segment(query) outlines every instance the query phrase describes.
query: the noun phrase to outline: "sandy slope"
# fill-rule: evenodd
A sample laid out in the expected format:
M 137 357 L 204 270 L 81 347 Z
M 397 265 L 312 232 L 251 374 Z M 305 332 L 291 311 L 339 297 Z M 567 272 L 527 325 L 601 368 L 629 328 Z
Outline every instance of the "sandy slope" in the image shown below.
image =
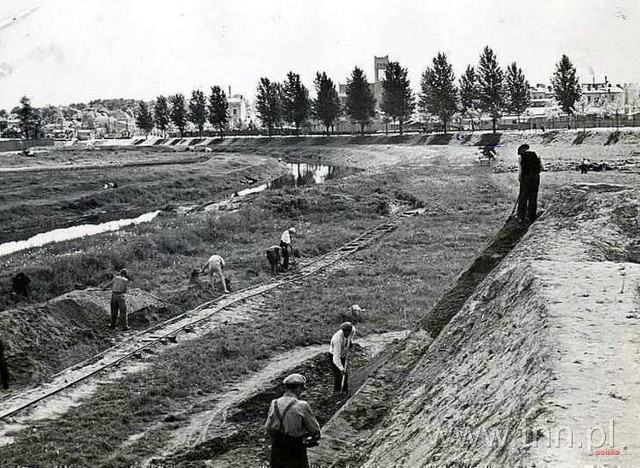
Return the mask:
M 640 461 L 640 406 L 639 301 L 640 267 L 637 263 L 637 236 L 640 231 L 639 190 L 608 185 L 582 185 L 562 190 L 556 203 L 531 229 L 515 250 L 484 280 L 459 313 L 426 352 L 398 394 L 394 409 L 367 441 L 353 449 L 364 467 L 409 467 L 463 464 L 486 466 L 570 466 L 618 463 L 636 467 Z

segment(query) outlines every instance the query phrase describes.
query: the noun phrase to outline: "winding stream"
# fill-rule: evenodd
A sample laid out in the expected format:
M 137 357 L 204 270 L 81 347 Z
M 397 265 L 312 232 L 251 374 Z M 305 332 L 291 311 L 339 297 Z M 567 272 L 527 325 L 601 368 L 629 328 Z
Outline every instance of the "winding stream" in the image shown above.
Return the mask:
M 162 210 L 156 210 L 134 218 L 116 220 L 98 224 L 84 224 L 67 228 L 57 229 L 38 234 L 26 240 L 6 242 L 0 245 L 0 256 L 6 256 L 22 250 L 43 246 L 50 243 L 66 241 L 111 231 L 116 231 L 124 227 L 152 221 Z M 287 163 L 289 173 L 267 183 L 241 190 L 233 194 L 233 197 L 240 197 L 270 189 L 275 189 L 287 187 L 300 187 L 323 183 L 328 180 L 343 177 L 360 171 L 360 169 L 341 166 L 317 165 L 302 163 Z M 207 209 L 211 208 L 226 202 L 218 202 L 208 206 Z
M 151 221 L 162 211 L 158 210 L 157 211 L 146 213 L 135 218 L 116 220 L 98 224 L 84 224 L 67 228 L 56 229 L 48 232 L 38 234 L 26 240 L 18 241 L 12 241 L 0 244 L 0 256 L 5 256 L 23 250 L 42 246 L 51 243 L 65 241 L 117 230 L 130 225 L 135 225 Z

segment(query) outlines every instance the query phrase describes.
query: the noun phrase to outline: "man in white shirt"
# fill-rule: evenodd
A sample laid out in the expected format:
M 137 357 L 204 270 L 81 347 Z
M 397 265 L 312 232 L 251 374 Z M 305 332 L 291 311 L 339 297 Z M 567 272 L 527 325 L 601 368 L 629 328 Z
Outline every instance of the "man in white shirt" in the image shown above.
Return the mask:
M 344 322 L 336 333 L 332 337 L 329 348 L 331 363 L 334 379 L 334 393 L 348 392 L 348 375 L 346 367 L 347 357 L 349 351 L 356 332 L 355 327 L 349 322 Z
M 281 236 L 280 245 L 282 252 L 282 257 L 283 261 L 282 268 L 283 270 L 287 270 L 289 266 L 289 262 L 290 256 L 293 252 L 292 241 L 291 235 L 296 233 L 295 228 L 291 227 L 283 232 Z
M 207 273 L 209 277 L 212 287 L 215 288 L 214 279 L 213 280 L 214 273 L 219 276 L 225 293 L 229 293 L 224 275 L 223 274 L 222 270 L 225 266 L 224 259 L 220 255 L 214 254 L 208 260 L 201 268 L 201 273 Z

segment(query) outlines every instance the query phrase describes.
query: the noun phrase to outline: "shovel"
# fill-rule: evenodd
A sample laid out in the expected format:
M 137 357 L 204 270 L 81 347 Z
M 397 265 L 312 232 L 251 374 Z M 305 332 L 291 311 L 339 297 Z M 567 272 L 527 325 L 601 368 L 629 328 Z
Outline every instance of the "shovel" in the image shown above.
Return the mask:
M 344 369 L 342 377 L 341 385 L 340 390 L 341 392 L 344 391 L 344 390 L 346 379 L 347 368 L 348 362 L 349 353 L 347 351 L 347 355 L 345 357 Z
M 513 208 L 507 220 L 508 221 L 512 220 L 513 219 L 516 212 L 516 211 L 518 204 L 518 200 L 516 197 L 516 200 L 514 204 Z

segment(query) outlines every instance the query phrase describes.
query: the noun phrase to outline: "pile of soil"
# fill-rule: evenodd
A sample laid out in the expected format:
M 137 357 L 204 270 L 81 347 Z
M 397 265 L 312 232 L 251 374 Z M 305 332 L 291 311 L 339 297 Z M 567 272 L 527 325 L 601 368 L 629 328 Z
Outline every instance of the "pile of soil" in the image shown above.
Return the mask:
M 93 290 L 74 291 L 38 305 L 32 305 L 0 312 L 0 327 L 6 347 L 5 353 L 13 386 L 35 385 L 46 380 L 59 371 L 90 357 L 112 346 L 122 333 L 108 328 L 110 317 L 110 291 Z M 127 294 L 127 302 L 129 313 L 129 323 L 132 328 L 142 328 L 152 322 L 166 319 L 170 311 L 166 303 L 140 290 L 132 289 Z

